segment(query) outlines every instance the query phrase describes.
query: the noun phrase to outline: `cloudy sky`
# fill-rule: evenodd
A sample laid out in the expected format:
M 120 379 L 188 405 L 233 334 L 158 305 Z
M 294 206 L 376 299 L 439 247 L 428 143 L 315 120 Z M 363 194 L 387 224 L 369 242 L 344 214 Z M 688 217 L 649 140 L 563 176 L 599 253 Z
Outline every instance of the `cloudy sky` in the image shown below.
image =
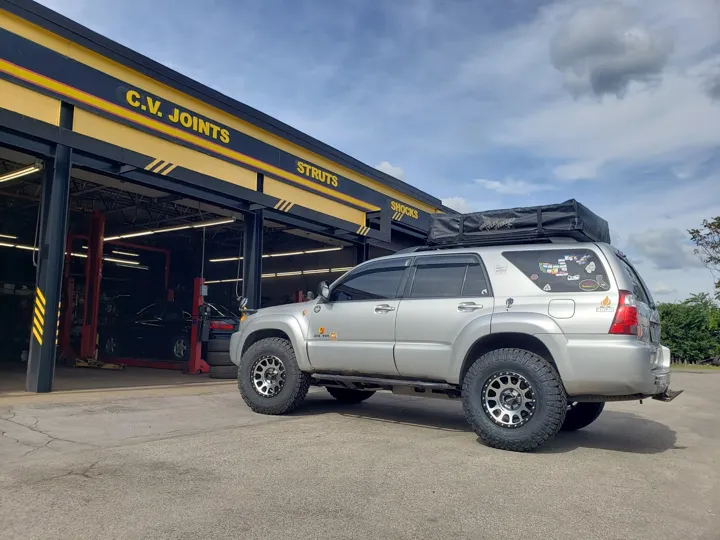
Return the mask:
M 41 0 L 44 4 L 111 38 L 281 120 L 444 200 L 447 205 L 463 211 L 543 204 L 576 198 L 609 221 L 615 244 L 631 256 L 659 300 L 673 301 L 694 292 L 712 291 L 712 277 L 693 254 L 686 230 L 720 213 L 720 0 L 501 0 L 154 0 L 151 10 L 143 0 Z

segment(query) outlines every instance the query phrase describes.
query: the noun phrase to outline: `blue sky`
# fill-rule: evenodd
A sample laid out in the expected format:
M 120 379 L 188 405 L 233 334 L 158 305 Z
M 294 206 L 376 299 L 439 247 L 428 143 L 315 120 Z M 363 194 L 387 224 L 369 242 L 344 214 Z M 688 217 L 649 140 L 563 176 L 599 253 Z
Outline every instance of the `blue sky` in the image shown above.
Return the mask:
M 610 222 L 614 243 L 634 259 L 659 300 L 677 300 L 693 292 L 712 291 L 713 278 L 693 254 L 685 231 L 720 213 L 720 7 L 717 0 L 564 0 L 554 1 L 516 0 L 310 0 L 291 2 L 279 0 L 156 0 L 151 4 L 137 0 L 42 0 L 44 4 L 115 40 L 289 124 L 434 195 L 461 211 L 532 205 L 577 198 Z

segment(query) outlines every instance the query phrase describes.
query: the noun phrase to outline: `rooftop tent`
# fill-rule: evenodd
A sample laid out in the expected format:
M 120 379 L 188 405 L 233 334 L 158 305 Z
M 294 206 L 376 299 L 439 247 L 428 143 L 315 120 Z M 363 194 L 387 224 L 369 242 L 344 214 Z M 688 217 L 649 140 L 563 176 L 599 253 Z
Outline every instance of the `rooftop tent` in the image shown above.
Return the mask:
M 611 242 L 609 227 L 606 221 L 572 198 L 562 203 L 549 205 L 484 211 L 465 214 L 437 214 L 432 217 L 427 242 L 428 246 L 471 245 L 492 245 L 515 244 L 534 242 L 548 242 L 552 238 L 569 238 L 582 242 Z

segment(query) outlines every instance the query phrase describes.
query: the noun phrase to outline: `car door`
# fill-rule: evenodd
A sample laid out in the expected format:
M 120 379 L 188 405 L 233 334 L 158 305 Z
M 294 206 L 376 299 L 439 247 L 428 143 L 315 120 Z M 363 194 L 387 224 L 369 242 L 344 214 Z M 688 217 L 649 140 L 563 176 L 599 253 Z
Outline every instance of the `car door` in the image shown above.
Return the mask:
M 144 356 L 153 355 L 157 353 L 156 341 L 158 328 L 162 328 L 163 322 L 164 304 L 151 304 L 138 313 L 129 328 L 128 341 L 131 341 L 130 346 L 136 353 Z
M 393 354 L 395 335 L 395 324 L 400 292 L 408 275 L 410 258 L 393 258 L 365 263 L 357 267 L 330 288 L 329 301 L 318 303 L 312 311 L 307 339 L 308 353 L 311 365 L 317 370 L 385 375 L 397 375 Z
M 425 255 L 416 258 L 402 299 L 399 304 L 396 326 L 395 362 L 400 375 L 408 377 L 419 377 L 443 380 L 449 372 L 453 353 L 453 345 L 461 332 L 470 325 L 474 325 L 472 332 L 478 338 L 490 332 L 490 325 L 494 304 L 492 293 L 484 266 L 477 254 L 454 254 L 450 255 Z

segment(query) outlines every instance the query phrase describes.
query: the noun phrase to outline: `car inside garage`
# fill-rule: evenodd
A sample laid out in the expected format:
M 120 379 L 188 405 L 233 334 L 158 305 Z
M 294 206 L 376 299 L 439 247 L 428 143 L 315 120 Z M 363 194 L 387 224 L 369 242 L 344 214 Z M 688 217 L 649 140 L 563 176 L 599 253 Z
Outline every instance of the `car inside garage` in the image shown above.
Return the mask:
M 243 296 L 243 256 L 244 222 L 243 214 L 211 204 L 73 167 L 70 176 L 69 213 L 58 339 L 58 365 L 121 369 L 127 366 L 190 371 L 193 324 L 193 309 L 199 292 L 205 292 L 201 303 L 207 311 L 209 334 L 200 346 L 202 359 L 208 363 L 211 376 L 234 376 L 228 353 L 229 338 L 239 325 L 241 314 L 240 300 Z M 33 328 L 33 299 L 38 251 L 36 233 L 42 200 L 42 167 L 2 182 L 0 193 L 0 249 L 4 263 L 0 269 L 0 279 L 3 285 L 0 301 L 0 340 L 7 345 L 0 352 L 0 369 L 18 372 L 26 368 Z M 336 279 L 355 264 L 358 251 L 353 244 L 266 218 L 263 222 L 262 285 L 260 308 L 311 299 L 320 281 Z M 0 151 L 0 177 L 34 166 L 35 158 L 5 148 Z M 374 247 L 373 257 L 389 251 Z M 102 234 L 102 242 L 97 242 L 98 229 Z

